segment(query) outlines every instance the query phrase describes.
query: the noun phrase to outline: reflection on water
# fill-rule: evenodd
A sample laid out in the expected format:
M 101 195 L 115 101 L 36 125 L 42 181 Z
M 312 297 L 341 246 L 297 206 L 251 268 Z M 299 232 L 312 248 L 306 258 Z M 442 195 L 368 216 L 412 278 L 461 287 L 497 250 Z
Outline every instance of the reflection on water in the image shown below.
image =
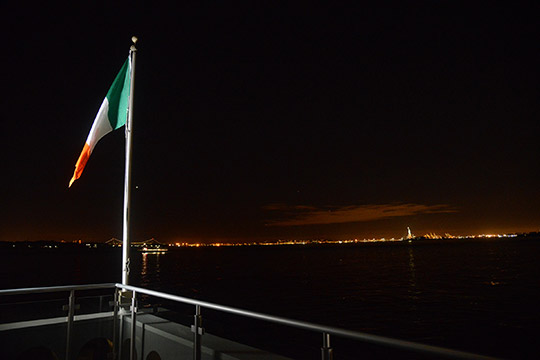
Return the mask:
M 141 256 L 140 282 L 140 286 L 152 288 L 152 284 L 160 283 L 161 279 L 161 257 L 166 255 L 159 253 L 142 253 Z
M 143 253 L 142 256 L 141 276 L 141 277 L 143 280 L 147 277 L 148 273 L 148 255 L 147 253 Z
M 416 273 L 416 268 L 415 263 L 414 252 L 413 247 L 409 247 L 408 251 L 409 261 L 409 288 L 408 290 L 410 295 L 409 296 L 410 298 L 415 300 L 418 299 L 419 292 L 417 288 Z

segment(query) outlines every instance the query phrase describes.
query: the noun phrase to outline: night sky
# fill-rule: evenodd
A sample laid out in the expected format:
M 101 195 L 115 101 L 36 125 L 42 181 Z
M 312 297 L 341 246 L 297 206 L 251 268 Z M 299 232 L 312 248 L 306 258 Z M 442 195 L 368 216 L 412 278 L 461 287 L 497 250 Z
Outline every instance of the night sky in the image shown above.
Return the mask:
M 289 2 L 252 2 L 250 6 L 227 2 L 198 2 L 170 7 L 142 3 L 96 4 L 29 5 L 7 0 L 0 5 L 2 114 L 1 129 L 1 199 L 0 240 L 62 240 L 105 241 L 113 237 L 121 238 L 124 159 L 124 131 L 120 129 L 102 139 L 97 145 L 80 179 L 67 189 L 76 162 L 102 100 L 128 54 L 132 35 L 139 36 L 135 81 L 132 225 L 134 242 L 153 237 L 162 242 L 193 241 L 250 241 L 290 239 L 402 237 L 409 225 L 416 235 L 431 233 L 460 235 L 540 230 L 539 5 L 527 7 L 514 2 L 465 2 L 445 1 L 356 3 L 352 5 L 293 5 Z

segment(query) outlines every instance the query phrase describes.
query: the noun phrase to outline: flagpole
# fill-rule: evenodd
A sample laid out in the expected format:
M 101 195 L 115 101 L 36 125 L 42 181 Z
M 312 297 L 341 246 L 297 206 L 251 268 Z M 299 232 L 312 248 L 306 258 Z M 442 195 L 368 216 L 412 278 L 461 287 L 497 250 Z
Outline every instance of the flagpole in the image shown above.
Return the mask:
M 137 39 L 134 35 L 132 38 L 133 44 L 130 48 L 130 85 L 128 115 L 125 127 L 126 135 L 126 148 L 125 171 L 124 198 L 123 220 L 122 273 L 122 284 L 128 285 L 129 281 L 130 261 L 130 248 L 131 244 L 129 223 L 130 215 L 130 200 L 131 178 L 132 144 L 133 116 L 134 81 L 135 69 L 136 45 Z

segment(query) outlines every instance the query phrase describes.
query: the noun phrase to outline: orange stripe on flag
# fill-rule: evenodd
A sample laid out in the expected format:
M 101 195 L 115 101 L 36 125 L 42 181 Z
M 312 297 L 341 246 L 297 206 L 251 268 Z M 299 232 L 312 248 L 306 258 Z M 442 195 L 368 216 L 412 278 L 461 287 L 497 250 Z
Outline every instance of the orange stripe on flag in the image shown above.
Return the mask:
M 90 155 L 90 147 L 86 142 L 78 160 L 75 166 L 75 170 L 72 178 L 70 181 L 69 186 L 70 188 L 74 181 L 78 179 L 81 175 Z

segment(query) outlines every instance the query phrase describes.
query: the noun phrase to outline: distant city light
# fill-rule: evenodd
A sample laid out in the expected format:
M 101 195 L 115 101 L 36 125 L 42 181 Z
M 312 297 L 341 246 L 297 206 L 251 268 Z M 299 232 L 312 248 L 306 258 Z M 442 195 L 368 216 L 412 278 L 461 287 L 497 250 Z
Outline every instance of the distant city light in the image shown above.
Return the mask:
M 190 248 L 215 247 L 263 246 L 285 246 L 335 244 L 339 245 L 346 244 L 372 243 L 381 242 L 412 242 L 420 240 L 438 240 L 443 241 L 451 239 L 484 239 L 515 238 L 519 236 L 539 236 L 540 232 L 503 234 L 460 235 L 456 236 L 446 233 L 442 235 L 431 232 L 421 236 L 414 236 L 408 228 L 407 234 L 400 238 L 380 238 L 360 239 L 356 238 L 335 240 L 329 239 L 289 239 L 287 240 L 281 239 L 273 241 L 233 242 L 215 242 L 211 243 L 183 241 L 167 244 L 159 242 L 153 238 L 145 241 L 131 243 L 131 247 L 136 249 L 143 254 L 150 253 L 156 254 L 165 253 L 171 248 L 192 247 Z M 116 238 L 112 238 L 104 243 L 100 242 L 84 242 L 81 240 L 75 240 L 71 242 L 63 241 L 46 241 L 15 243 L 7 245 L 14 247 L 21 247 L 51 249 L 56 249 L 60 247 L 80 247 L 88 249 L 94 249 L 106 247 L 122 247 L 122 241 Z

